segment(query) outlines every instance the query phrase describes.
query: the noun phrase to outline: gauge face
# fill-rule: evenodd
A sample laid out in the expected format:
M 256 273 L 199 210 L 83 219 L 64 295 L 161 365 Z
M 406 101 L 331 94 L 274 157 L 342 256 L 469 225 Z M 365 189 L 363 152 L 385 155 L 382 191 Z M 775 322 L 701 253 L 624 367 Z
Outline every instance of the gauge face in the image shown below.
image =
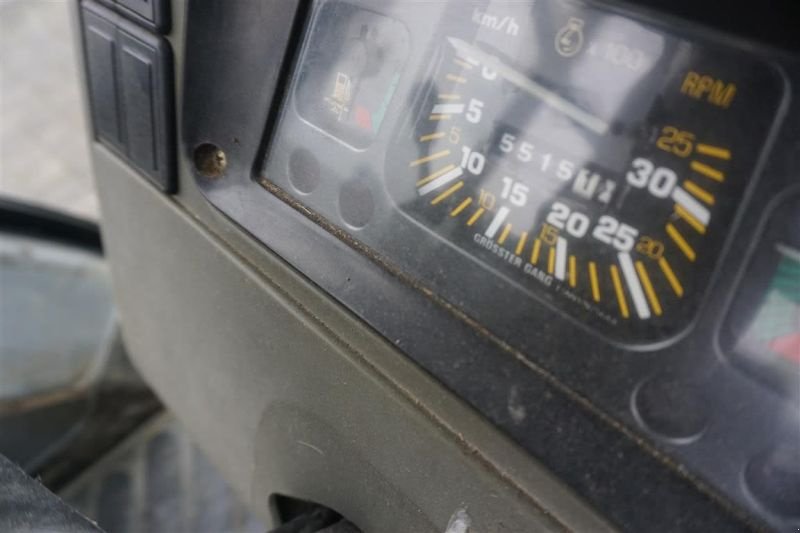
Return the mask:
M 356 149 L 363 149 L 373 142 L 383 123 L 387 107 L 395 92 L 401 70 L 407 58 L 409 39 L 407 31 L 401 23 L 378 14 L 343 3 L 331 2 L 323 6 L 317 16 L 324 20 L 337 20 L 339 24 L 331 24 L 313 35 L 298 82 L 296 103 L 299 114 L 306 120 L 335 138 Z
M 575 11 L 555 3 L 540 2 L 531 7 L 508 6 L 508 13 L 463 10 L 450 14 L 465 20 L 447 25 L 422 79 L 407 120 L 398 128 L 386 159 L 386 186 L 396 205 L 411 219 L 462 251 L 490 276 L 499 276 L 515 286 L 521 298 L 534 297 L 609 339 L 628 344 L 659 343 L 689 326 L 710 283 L 728 229 L 755 169 L 756 161 L 778 107 L 782 89 L 779 76 L 765 64 L 726 51 L 699 47 L 626 19 L 587 10 Z M 457 276 L 463 265 L 441 265 Z
M 747 373 L 756 377 L 793 397 L 800 394 L 800 307 L 800 234 L 797 230 L 800 226 L 800 193 L 791 197 L 785 198 L 769 214 L 769 219 L 751 256 L 742 287 L 737 291 L 731 312 L 722 331 L 721 344 L 726 353 L 730 355 L 733 362 Z

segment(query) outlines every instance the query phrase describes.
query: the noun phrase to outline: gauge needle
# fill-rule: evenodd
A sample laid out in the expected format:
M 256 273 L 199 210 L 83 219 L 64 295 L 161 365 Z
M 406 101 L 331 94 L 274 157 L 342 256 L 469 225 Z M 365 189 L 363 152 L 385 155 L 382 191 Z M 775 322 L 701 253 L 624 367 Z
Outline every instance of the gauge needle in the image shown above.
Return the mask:
M 458 53 L 464 55 L 481 63 L 495 71 L 506 80 L 532 96 L 540 100 L 547 105 L 559 111 L 597 134 L 605 134 L 609 128 L 609 124 L 600 118 L 588 112 L 532 80 L 517 70 L 478 48 L 459 39 L 450 37 L 448 40 Z

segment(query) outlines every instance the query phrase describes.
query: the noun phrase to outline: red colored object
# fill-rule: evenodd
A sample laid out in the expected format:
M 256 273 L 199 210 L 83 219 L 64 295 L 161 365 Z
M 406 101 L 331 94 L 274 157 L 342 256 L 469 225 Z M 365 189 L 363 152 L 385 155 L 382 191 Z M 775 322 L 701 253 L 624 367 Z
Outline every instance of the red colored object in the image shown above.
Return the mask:
M 800 332 L 776 338 L 770 341 L 769 348 L 774 352 L 793 362 L 800 364 Z
M 369 110 L 362 106 L 356 106 L 355 111 L 355 122 L 360 128 L 372 131 L 371 115 Z

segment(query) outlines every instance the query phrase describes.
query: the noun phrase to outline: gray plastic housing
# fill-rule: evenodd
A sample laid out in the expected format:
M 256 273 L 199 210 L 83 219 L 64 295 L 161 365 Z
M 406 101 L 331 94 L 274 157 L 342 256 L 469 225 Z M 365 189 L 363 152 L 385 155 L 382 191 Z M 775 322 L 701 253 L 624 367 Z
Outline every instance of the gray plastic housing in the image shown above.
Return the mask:
M 270 501 L 275 493 L 315 501 L 341 513 L 365 531 L 400 532 L 444 531 L 454 517 L 467 517 L 473 531 L 611 530 L 611 526 L 535 460 L 376 333 L 208 204 L 194 182 L 186 150 L 177 160 L 178 195 L 169 198 L 150 185 L 110 147 L 94 141 L 91 154 L 103 217 L 102 229 L 127 346 L 140 371 L 249 505 L 264 521 L 270 521 Z M 274 74 L 261 97 L 269 103 L 294 19 L 294 1 L 264 0 L 262 9 L 273 15 L 270 37 Z M 180 99 L 186 1 L 173 1 L 173 29 L 168 39 L 174 50 L 177 94 Z M 254 103 L 253 110 L 266 122 L 269 105 Z M 225 9 L 219 9 L 220 27 L 225 27 Z

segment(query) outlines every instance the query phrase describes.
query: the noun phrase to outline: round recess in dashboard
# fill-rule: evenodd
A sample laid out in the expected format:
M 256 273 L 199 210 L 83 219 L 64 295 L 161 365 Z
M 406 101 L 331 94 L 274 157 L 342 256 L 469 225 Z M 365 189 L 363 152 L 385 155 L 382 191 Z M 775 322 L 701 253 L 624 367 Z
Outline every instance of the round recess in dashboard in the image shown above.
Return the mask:
M 745 481 L 749 490 L 760 503 L 772 511 L 783 515 L 800 518 L 800 442 L 792 445 L 780 445 L 769 451 L 755 457 L 747 466 L 745 472 Z
M 375 208 L 375 203 L 367 181 L 357 179 L 349 181 L 342 185 L 339 196 L 339 207 L 341 216 L 347 225 L 355 229 L 359 229 L 364 227 L 371 221 Z
M 290 182 L 297 191 L 303 194 L 309 194 L 315 190 L 320 182 L 320 166 L 318 160 L 308 149 L 300 148 L 293 151 L 289 159 L 289 170 L 288 174 Z
M 701 437 L 708 424 L 706 405 L 702 397 L 702 390 L 695 384 L 663 375 L 659 375 L 647 379 L 639 384 L 632 395 L 631 406 L 635 419 L 648 431 L 664 439 L 677 444 L 687 444 L 695 441 Z

